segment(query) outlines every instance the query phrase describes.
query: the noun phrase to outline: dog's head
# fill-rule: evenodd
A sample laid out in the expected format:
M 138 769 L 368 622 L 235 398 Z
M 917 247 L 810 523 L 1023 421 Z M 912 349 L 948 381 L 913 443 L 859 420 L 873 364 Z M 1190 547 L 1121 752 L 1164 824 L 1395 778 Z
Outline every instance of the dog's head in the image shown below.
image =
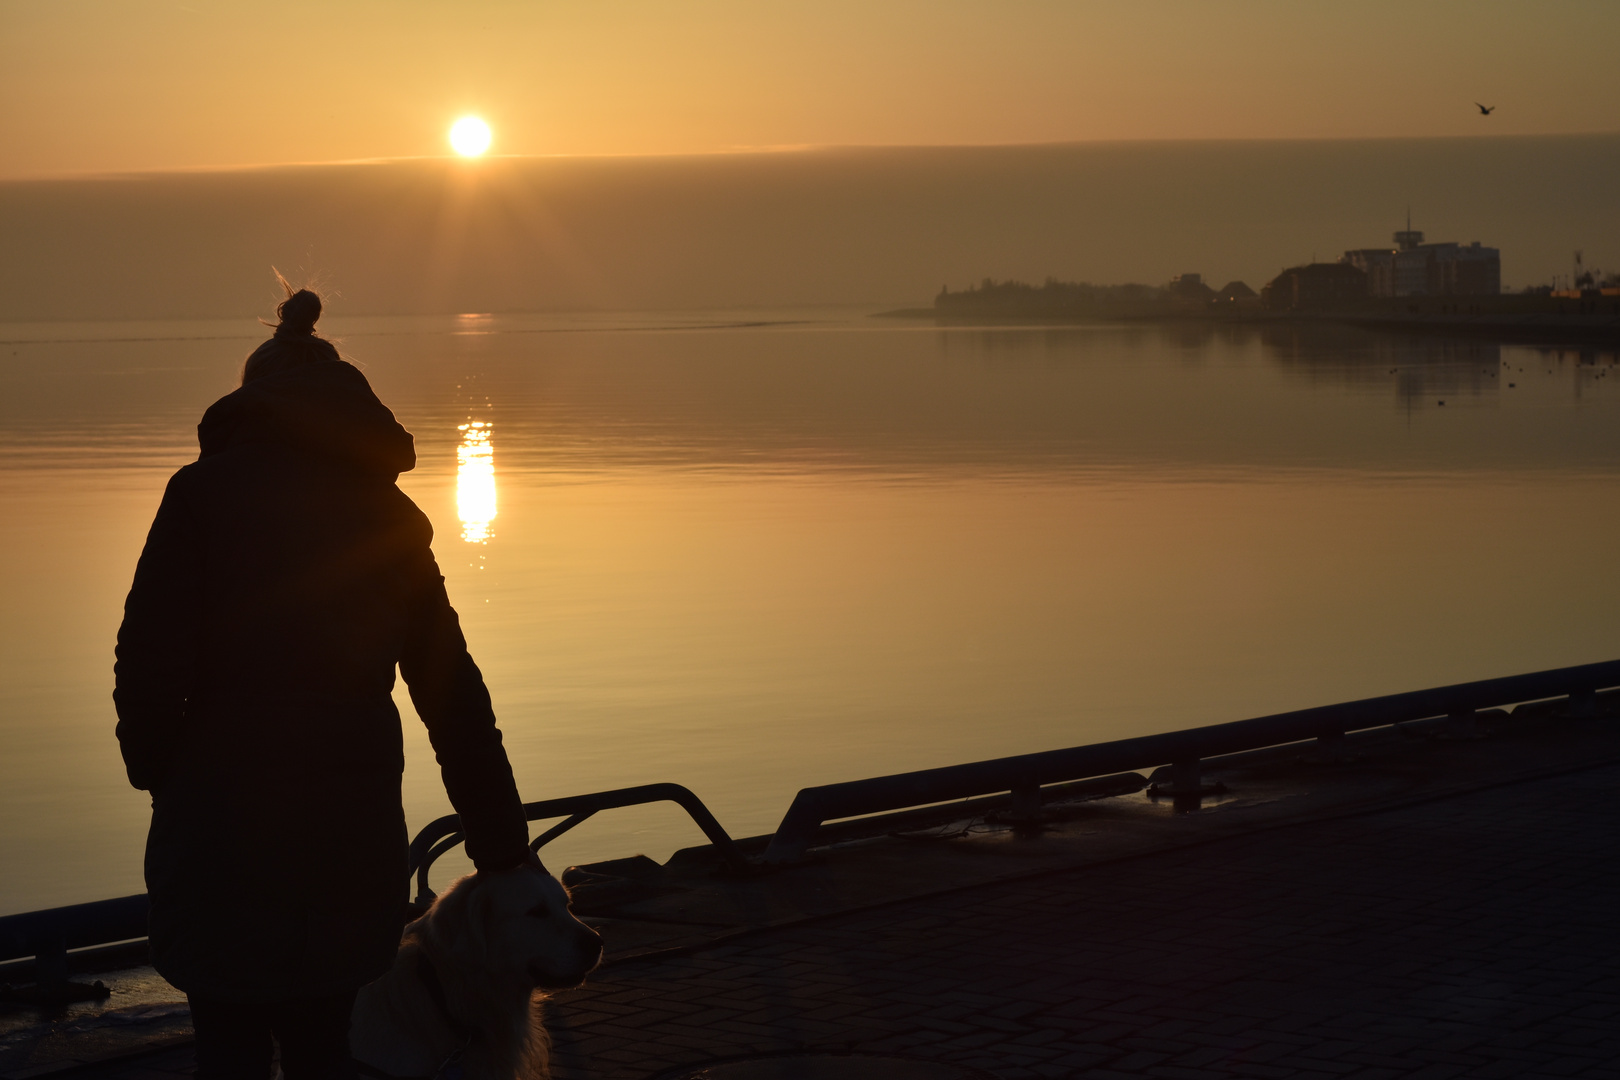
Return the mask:
M 474 874 L 459 881 L 436 902 L 427 919 L 435 923 L 433 936 L 439 938 L 438 953 L 446 949 L 472 961 L 484 979 L 514 989 L 558 989 L 580 985 L 601 960 L 602 938 L 572 914 L 565 888 L 545 871 L 529 864 L 509 870 Z

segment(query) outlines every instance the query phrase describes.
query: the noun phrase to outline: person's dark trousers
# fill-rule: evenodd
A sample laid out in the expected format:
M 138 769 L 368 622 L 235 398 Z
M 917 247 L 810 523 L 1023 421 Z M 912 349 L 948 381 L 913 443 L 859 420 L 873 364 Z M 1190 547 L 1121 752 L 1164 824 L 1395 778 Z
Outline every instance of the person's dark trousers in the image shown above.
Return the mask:
M 280 1046 L 282 1072 L 287 1080 L 352 1080 L 356 1076 L 348 1046 L 350 1019 L 357 991 L 330 996 L 251 1004 L 188 996 L 194 1025 L 197 1080 L 270 1080 L 275 1042 Z

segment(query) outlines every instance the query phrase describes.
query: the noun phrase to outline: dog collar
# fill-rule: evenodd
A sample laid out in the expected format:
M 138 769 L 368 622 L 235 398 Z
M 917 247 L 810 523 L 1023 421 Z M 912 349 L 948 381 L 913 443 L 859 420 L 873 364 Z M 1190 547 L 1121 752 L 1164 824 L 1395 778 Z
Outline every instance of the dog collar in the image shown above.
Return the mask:
M 429 997 L 456 1038 L 464 1044 L 471 1038 L 472 1030 L 459 1022 L 451 1010 L 443 984 L 431 962 L 425 952 L 419 950 L 416 955 L 416 974 L 426 989 Z

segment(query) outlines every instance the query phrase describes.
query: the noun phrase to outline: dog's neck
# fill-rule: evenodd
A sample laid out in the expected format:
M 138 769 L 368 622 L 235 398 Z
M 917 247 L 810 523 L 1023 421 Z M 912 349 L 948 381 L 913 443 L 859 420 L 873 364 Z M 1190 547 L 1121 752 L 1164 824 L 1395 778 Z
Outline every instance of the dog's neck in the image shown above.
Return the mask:
M 375 1033 L 357 1029 L 350 1035 L 354 1058 L 377 1071 L 403 1080 L 434 1077 L 450 1057 L 466 1046 L 470 1033 L 454 1015 L 441 983 L 421 947 L 403 947 L 390 971 L 360 992 L 372 998 L 370 1005 L 392 1018 L 395 1038 L 377 1039 Z M 409 1031 L 408 1039 L 397 1036 Z
M 457 1018 L 451 1007 L 442 982 L 426 951 L 418 949 L 415 956 L 415 973 L 428 994 L 446 1028 L 450 1031 L 458 1044 L 463 1045 L 471 1038 L 474 1030 Z

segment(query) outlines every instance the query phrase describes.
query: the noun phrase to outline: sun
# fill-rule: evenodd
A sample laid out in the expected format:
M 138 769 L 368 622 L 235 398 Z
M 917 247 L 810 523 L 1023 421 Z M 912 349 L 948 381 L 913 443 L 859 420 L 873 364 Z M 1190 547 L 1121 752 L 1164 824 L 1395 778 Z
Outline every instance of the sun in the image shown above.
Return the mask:
M 466 116 L 455 121 L 449 132 L 449 141 L 456 152 L 462 156 L 475 157 L 484 153 L 490 145 L 492 137 L 490 128 L 482 119 L 472 116 Z

